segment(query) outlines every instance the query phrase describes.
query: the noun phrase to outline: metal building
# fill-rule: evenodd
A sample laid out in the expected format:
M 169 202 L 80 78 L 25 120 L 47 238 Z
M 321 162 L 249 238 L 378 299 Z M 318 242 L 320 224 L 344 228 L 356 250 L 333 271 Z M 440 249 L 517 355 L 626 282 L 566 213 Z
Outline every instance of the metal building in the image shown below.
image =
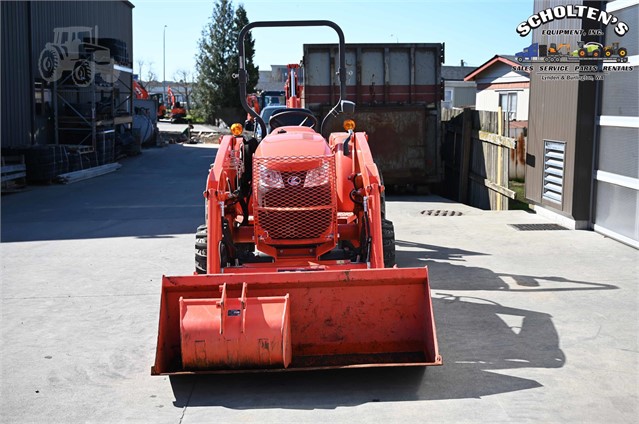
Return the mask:
M 550 80 L 546 69 L 555 65 L 541 62 L 532 66 L 531 81 L 529 136 L 527 148 L 526 197 L 539 206 L 537 210 L 575 228 L 592 229 L 639 248 L 639 36 L 639 0 L 620 0 L 608 2 L 593 1 L 570 2 L 613 14 L 617 22 L 625 22 L 629 30 L 621 37 L 614 32 L 615 25 L 592 19 L 557 19 L 533 30 L 533 42 L 549 46 L 552 41 L 570 44 L 574 48 L 585 43 L 597 43 L 604 48 L 601 54 L 617 43 L 627 49 L 627 61 L 619 63 L 597 61 L 590 57 L 570 64 L 570 71 L 575 66 L 596 67 L 595 74 L 581 70 L 575 73 L 558 74 L 558 79 L 563 76 L 565 80 Z M 533 13 L 566 5 L 563 1 L 535 0 Z M 550 30 L 585 30 L 585 36 L 569 34 L 560 39 Z
M 82 107 L 91 104 L 94 108 L 79 118 L 75 126 L 81 130 L 92 132 L 91 136 L 95 141 L 96 131 L 105 122 L 97 120 L 95 106 L 108 95 L 115 106 L 110 114 L 118 116 L 110 121 L 111 125 L 128 124 L 131 119 L 131 92 L 124 88 L 113 88 L 118 81 L 122 86 L 131 85 L 132 41 L 132 10 L 134 6 L 128 1 L 6 1 L 1 3 L 1 91 L 2 95 L 1 120 L 1 144 L 3 148 L 62 143 L 73 137 L 75 142 L 84 135 L 72 137 L 63 132 L 59 117 L 74 111 L 82 112 Z M 116 77 L 104 78 L 111 87 L 110 94 L 105 94 L 109 90 L 95 86 L 105 81 L 99 78 L 100 64 L 85 60 L 77 56 L 69 69 L 62 68 L 81 43 L 101 44 L 106 55 L 106 62 L 116 72 Z M 49 44 L 56 44 L 57 53 L 43 53 Z M 66 84 L 70 88 L 62 95 L 64 77 L 77 84 Z M 60 141 L 60 134 L 66 139 Z

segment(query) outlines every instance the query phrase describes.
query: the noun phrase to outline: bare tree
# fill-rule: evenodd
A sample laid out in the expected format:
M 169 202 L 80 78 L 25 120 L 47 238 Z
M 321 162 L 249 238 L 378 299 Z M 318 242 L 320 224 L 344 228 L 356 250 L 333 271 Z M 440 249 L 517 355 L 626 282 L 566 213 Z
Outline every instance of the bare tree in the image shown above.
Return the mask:
M 139 59 L 137 59 L 136 62 L 138 66 L 139 70 L 138 73 L 138 77 L 139 81 L 142 81 L 143 79 L 143 69 L 145 64 L 145 60 L 141 58 Z
M 178 69 L 173 75 L 175 91 L 178 94 L 182 95 L 186 102 L 186 108 L 188 112 L 191 109 L 190 104 L 191 96 L 193 88 L 193 78 L 191 72 L 185 69 Z
M 153 81 L 157 81 L 157 76 L 154 71 L 153 67 L 154 63 L 153 61 L 149 61 L 148 66 L 147 77 L 147 81 L 149 82 Z

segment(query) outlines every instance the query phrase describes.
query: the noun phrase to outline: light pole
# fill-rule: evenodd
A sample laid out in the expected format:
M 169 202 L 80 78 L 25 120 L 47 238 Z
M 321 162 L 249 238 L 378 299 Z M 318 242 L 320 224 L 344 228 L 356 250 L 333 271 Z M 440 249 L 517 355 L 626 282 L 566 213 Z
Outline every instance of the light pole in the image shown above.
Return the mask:
M 166 101 L 165 97 L 166 93 L 166 85 L 165 87 L 166 81 L 166 70 L 165 49 L 165 44 L 166 46 L 165 39 L 167 25 L 164 25 L 163 32 L 163 88 L 162 99 L 164 104 L 166 105 Z

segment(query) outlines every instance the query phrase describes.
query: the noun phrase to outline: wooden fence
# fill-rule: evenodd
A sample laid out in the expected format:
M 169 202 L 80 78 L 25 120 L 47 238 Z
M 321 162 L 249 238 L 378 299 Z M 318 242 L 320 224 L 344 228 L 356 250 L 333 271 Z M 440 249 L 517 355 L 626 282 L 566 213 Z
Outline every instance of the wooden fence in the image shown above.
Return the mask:
M 496 210 L 508 210 L 508 198 L 514 199 L 516 193 L 508 188 L 510 152 L 517 147 L 515 139 L 502 136 L 502 125 L 498 112 L 480 111 L 466 109 L 462 110 L 442 110 L 442 148 L 444 165 L 446 194 L 449 197 L 478 208 Z

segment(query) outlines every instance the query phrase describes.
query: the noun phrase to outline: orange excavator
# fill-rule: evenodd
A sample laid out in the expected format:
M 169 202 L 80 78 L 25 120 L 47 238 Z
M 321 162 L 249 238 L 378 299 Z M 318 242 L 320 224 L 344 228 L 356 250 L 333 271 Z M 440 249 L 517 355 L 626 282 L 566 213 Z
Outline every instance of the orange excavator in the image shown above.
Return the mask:
M 186 115 L 187 117 L 187 112 L 185 108 L 183 107 L 179 101 L 175 101 L 172 106 L 171 111 L 171 122 L 174 123 L 183 123 L 187 122 Z
M 149 94 L 148 92 L 142 84 L 136 80 L 133 80 L 133 91 L 136 99 L 153 99 L 156 101 L 157 109 L 157 120 L 164 118 L 166 112 L 166 108 L 162 101 L 162 94 Z
M 301 99 L 303 90 L 303 86 L 299 83 L 299 75 L 301 68 L 299 64 L 290 64 L 286 66 L 288 70 L 288 75 L 287 80 L 285 84 L 286 102 L 286 106 L 289 108 L 301 108 Z
M 135 96 L 135 98 L 142 99 L 149 99 L 149 94 L 147 90 L 136 80 L 133 80 L 133 88 Z
M 244 37 L 254 27 L 329 26 L 339 35 L 339 63 L 340 99 L 321 122 L 306 109 L 286 108 L 270 117 L 271 132 L 259 141 L 245 136 L 241 124 L 232 124 L 230 135 L 223 136 L 204 189 L 206 209 L 205 223 L 196 232 L 195 275 L 162 277 L 159 330 L 153 375 L 303 370 L 311 369 L 441 365 L 432 308 L 427 268 L 396 268 L 394 226 L 385 213 L 383 181 L 371 153 L 366 132 L 355 132 L 355 121 L 344 120 L 344 131 L 322 136 L 324 123 L 341 113 L 354 114 L 355 104 L 346 100 L 345 44 L 342 29 L 331 21 L 287 21 L 283 22 L 252 22 L 241 30 L 238 41 L 240 98 L 244 108 L 266 134 L 265 123 L 246 101 L 247 72 L 244 66 Z

